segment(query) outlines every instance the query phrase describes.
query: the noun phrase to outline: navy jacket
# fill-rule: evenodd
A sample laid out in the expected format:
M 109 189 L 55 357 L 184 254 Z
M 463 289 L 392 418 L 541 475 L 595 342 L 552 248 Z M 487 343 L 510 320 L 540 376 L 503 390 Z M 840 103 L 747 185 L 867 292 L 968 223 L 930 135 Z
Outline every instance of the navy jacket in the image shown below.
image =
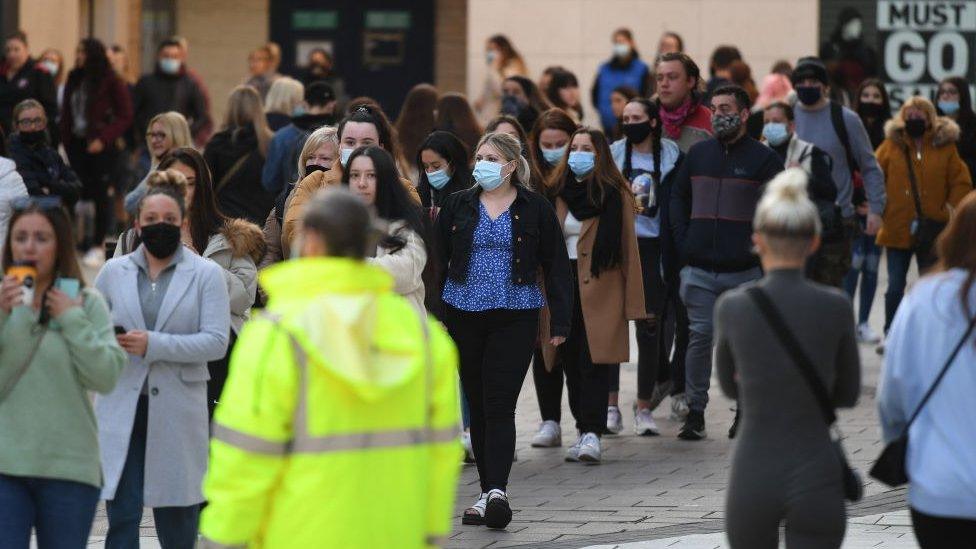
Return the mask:
M 773 150 L 748 136 L 744 136 L 728 147 L 714 137 L 698 143 L 691 147 L 674 180 L 668 215 L 674 238 L 676 250 L 685 264 L 716 272 L 733 272 L 746 270 L 760 265 L 758 259 L 752 252 L 752 220 L 765 183 L 785 168 L 783 162 Z
M 14 161 L 30 196 L 59 196 L 69 208 L 73 206 L 79 197 L 82 185 L 79 179 L 70 167 L 66 165 L 55 148 L 46 143 L 29 146 L 22 141 L 19 133 L 15 133 L 10 136 L 8 145 L 10 158 Z

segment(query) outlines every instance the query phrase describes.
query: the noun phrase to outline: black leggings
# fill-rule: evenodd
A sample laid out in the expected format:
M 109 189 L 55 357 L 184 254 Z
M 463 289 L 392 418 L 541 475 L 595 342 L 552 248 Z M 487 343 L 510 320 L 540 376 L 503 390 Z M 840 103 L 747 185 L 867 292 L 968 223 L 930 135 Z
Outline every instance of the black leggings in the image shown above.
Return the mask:
M 506 490 L 515 448 L 515 412 L 518 396 L 525 377 L 537 338 L 539 309 L 519 310 L 496 309 L 480 312 L 462 311 L 445 304 L 445 323 L 459 350 L 462 387 L 470 407 L 470 427 L 472 446 L 478 469 L 482 491 L 487 492 L 492 489 Z
M 113 205 L 108 194 L 111 180 L 116 172 L 117 154 L 114 143 L 107 143 L 103 152 L 96 154 L 91 154 L 86 151 L 86 143 L 84 139 L 74 138 L 68 144 L 66 151 L 72 168 L 76 173 L 83 185 L 81 196 L 83 200 L 93 201 L 95 206 L 95 225 L 92 239 L 82 243 L 84 247 L 101 246 L 104 242 L 108 230 L 113 218 Z
M 922 549 L 952 549 L 964 547 L 971 547 L 976 541 L 976 520 L 968 519 L 944 518 L 925 514 L 913 508 L 911 514 L 914 533 Z

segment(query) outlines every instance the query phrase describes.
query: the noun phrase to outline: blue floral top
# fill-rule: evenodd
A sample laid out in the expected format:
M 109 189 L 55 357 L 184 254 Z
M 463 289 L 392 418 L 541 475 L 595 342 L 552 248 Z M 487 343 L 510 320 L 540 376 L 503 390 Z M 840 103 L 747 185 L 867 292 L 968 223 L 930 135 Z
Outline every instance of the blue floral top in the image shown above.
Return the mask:
M 463 285 L 449 278 L 443 291 L 443 300 L 449 305 L 461 310 L 474 312 L 495 309 L 536 309 L 544 306 L 544 298 L 538 285 L 517 285 L 512 282 L 512 226 L 509 209 L 494 220 L 490 218 L 483 204 L 479 204 L 479 220 L 473 236 L 471 259 L 467 279 Z

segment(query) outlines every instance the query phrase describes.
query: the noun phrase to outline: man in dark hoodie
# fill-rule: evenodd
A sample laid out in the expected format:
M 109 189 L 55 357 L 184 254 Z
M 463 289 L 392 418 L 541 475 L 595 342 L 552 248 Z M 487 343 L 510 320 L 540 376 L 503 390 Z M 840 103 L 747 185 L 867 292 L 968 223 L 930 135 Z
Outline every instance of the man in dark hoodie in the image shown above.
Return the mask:
M 749 96 L 738 85 L 716 88 L 711 97 L 712 125 L 716 136 L 691 146 L 674 180 L 669 213 L 676 248 L 685 266 L 681 272 L 680 295 L 688 311 L 691 333 L 686 359 L 686 391 L 690 411 L 678 437 L 687 440 L 699 440 L 705 437 L 704 411 L 707 404 L 712 365 L 713 310 L 716 301 L 721 294 L 762 276 L 758 259 L 752 252 L 752 220 L 764 185 L 785 167 L 783 162 L 772 149 L 746 135 L 746 122 L 750 114 Z
M 148 124 L 152 117 L 163 112 L 174 111 L 181 113 L 186 118 L 190 125 L 191 134 L 196 142 L 199 135 L 213 127 L 207 105 L 207 99 L 192 77 L 188 74 L 183 61 L 184 53 L 179 42 L 173 38 L 162 41 L 157 50 L 157 63 L 154 71 L 141 77 L 135 87 L 133 95 L 136 137 L 144 136 L 147 130 Z
M 304 99 L 306 106 L 305 114 L 293 117 L 291 124 L 283 127 L 275 133 L 269 145 L 267 157 L 262 172 L 262 185 L 269 192 L 277 196 L 289 183 L 296 183 L 298 175 L 297 160 L 305 141 L 312 132 L 322 126 L 335 124 L 336 118 L 335 114 L 337 99 L 333 89 L 329 84 L 321 81 L 314 81 L 305 88 Z
M 12 120 L 14 106 L 27 99 L 35 99 L 42 105 L 48 120 L 55 120 L 57 116 L 57 94 L 53 79 L 30 55 L 26 34 L 21 31 L 16 31 L 5 38 L 3 59 L 0 63 L 0 128 L 8 135 L 13 131 Z M 55 146 L 59 141 L 56 124 L 48 133 Z

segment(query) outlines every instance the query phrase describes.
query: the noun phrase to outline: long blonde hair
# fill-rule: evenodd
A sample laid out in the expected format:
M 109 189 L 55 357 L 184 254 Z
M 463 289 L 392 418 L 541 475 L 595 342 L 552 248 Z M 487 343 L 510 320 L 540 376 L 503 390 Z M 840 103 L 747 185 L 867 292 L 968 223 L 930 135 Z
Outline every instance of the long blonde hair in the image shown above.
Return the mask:
M 322 146 L 331 143 L 335 148 L 335 152 L 339 154 L 339 142 L 337 128 L 329 126 L 323 126 L 312 132 L 306 140 L 298 157 L 297 166 L 298 179 L 295 185 L 307 176 L 306 162 L 311 155 Z
M 173 144 L 170 150 L 186 147 L 193 147 L 193 142 L 188 122 L 184 116 L 180 113 L 175 111 L 170 111 L 158 114 L 151 118 L 146 128 L 147 133 L 151 131 L 153 125 L 159 123 L 163 128 L 163 130 L 173 142 Z M 151 170 L 154 170 L 161 159 L 151 158 Z M 149 141 L 148 134 L 145 138 L 148 149 Z
M 304 101 L 304 87 L 302 83 L 295 79 L 290 77 L 281 77 L 274 81 L 266 97 L 265 113 L 278 113 L 292 116 L 294 109 Z
M 252 125 L 257 138 L 259 151 L 262 156 L 266 156 L 268 144 L 273 134 L 269 128 L 260 95 L 252 86 L 242 85 L 234 88 L 229 97 L 223 128 L 225 130 L 240 130 L 248 125 Z

